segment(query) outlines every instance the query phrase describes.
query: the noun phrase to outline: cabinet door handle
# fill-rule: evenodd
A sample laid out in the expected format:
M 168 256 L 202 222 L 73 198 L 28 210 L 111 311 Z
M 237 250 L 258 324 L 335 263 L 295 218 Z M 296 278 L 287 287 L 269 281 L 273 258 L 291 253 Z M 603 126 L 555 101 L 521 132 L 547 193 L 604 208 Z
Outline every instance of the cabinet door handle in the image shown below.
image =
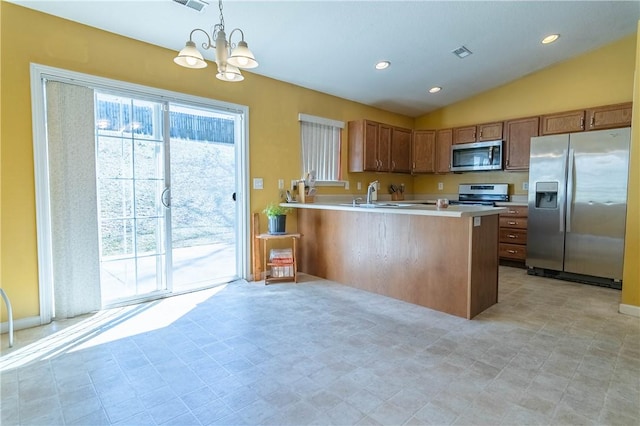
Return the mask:
M 510 249 L 506 251 L 511 254 L 516 254 L 517 252 L 517 250 L 512 250 Z
M 519 212 L 516 210 L 508 210 L 508 213 L 511 214 L 516 214 Z
M 507 223 L 510 225 L 515 225 L 518 223 L 515 221 L 508 221 Z
M 508 238 L 512 239 L 516 239 L 518 238 L 517 235 L 512 234 L 508 234 Z
M 584 129 L 584 117 L 581 117 L 580 128 L 583 129 Z
M 590 120 L 590 127 L 593 128 L 595 124 L 595 115 L 592 115 L 591 119 Z
M 481 139 L 483 136 L 483 131 L 480 131 L 479 136 Z

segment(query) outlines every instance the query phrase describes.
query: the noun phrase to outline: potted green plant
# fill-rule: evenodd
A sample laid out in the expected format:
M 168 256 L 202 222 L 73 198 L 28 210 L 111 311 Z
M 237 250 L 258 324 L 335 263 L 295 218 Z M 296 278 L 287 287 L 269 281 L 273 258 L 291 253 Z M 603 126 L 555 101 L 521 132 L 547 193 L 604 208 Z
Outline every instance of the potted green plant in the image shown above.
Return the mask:
M 268 234 L 286 234 L 286 214 L 290 212 L 290 208 L 281 206 L 276 203 L 271 203 L 264 208 L 263 212 L 268 218 Z

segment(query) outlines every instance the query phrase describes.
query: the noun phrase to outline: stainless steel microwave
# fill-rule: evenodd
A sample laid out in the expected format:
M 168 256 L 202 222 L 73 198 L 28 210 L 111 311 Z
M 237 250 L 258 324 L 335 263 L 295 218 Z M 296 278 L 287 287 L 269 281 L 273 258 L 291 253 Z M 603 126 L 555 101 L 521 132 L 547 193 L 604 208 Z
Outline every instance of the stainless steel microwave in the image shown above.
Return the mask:
M 502 140 L 480 142 L 463 144 L 453 144 L 451 147 L 451 171 L 473 171 L 502 170 L 503 144 Z

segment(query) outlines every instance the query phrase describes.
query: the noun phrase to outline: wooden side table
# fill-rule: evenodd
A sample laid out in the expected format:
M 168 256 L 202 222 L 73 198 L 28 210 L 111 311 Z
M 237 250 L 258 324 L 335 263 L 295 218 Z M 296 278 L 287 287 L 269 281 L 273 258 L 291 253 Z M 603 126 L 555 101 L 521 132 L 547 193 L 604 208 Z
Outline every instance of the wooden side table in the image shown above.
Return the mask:
M 263 241 L 263 263 L 265 270 L 265 285 L 274 282 L 293 281 L 297 283 L 297 272 L 296 249 L 296 242 L 302 235 L 298 233 L 274 234 L 263 233 L 258 235 L 257 238 Z M 273 240 L 280 240 L 283 239 L 292 239 L 292 261 L 288 263 L 267 263 L 267 242 Z M 274 277 L 272 272 L 274 267 L 282 267 L 291 266 L 293 270 L 293 275 L 286 277 Z M 271 268 L 271 271 L 266 271 L 267 266 Z

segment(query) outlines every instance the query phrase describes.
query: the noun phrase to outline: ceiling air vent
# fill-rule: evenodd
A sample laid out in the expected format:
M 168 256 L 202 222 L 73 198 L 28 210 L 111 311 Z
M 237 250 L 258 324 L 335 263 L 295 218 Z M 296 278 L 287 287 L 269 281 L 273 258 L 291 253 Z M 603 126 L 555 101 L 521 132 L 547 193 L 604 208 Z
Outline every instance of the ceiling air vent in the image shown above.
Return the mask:
M 464 46 L 462 46 L 452 51 L 452 53 L 459 57 L 460 58 L 464 58 L 472 54 L 472 52 Z
M 205 7 L 209 5 L 209 3 L 205 1 L 201 0 L 172 0 L 175 2 L 179 4 L 190 8 L 195 10 L 199 12 L 203 10 Z

